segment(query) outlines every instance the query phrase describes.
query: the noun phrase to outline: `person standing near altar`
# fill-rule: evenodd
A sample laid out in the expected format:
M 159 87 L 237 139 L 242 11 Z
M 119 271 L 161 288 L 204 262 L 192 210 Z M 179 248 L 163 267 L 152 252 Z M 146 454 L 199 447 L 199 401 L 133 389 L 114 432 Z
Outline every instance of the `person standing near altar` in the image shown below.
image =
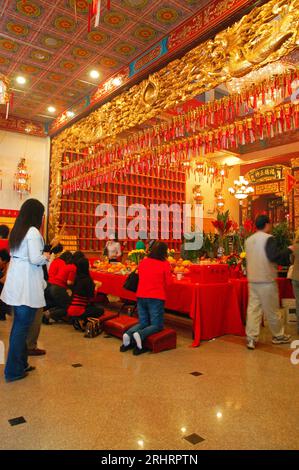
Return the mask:
M 272 337 L 272 344 L 282 344 L 289 343 L 292 338 L 284 333 L 284 326 L 279 314 L 279 297 L 278 286 L 276 281 L 277 273 L 277 264 L 290 265 L 290 256 L 293 250 L 291 246 L 287 249 L 282 251 L 278 248 L 276 241 L 271 234 L 271 224 L 268 215 L 259 215 L 255 223 L 257 231 L 245 241 L 245 247 L 247 262 L 247 274 L 249 286 L 249 299 L 247 311 L 246 331 L 247 339 L 247 348 L 253 350 L 258 342 L 263 314 L 264 313 L 268 322 L 273 338 Z
M 116 235 L 114 238 L 110 238 L 107 242 L 105 246 L 104 252 L 104 256 L 106 253 L 107 257 L 108 255 L 109 263 L 117 262 L 120 261 L 122 255 L 121 246 L 118 240 Z

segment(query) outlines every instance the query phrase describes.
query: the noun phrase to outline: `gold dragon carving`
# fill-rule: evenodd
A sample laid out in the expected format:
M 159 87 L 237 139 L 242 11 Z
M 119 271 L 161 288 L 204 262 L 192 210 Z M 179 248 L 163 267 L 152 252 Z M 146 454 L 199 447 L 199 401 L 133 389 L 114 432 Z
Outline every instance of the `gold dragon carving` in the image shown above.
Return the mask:
M 271 0 L 267 4 L 255 8 L 232 26 L 191 50 L 180 59 L 174 60 L 165 67 L 104 105 L 89 115 L 63 131 L 53 139 L 51 161 L 49 220 L 49 237 L 53 238 L 58 232 L 59 228 L 61 189 L 60 173 L 63 153 L 67 150 L 78 151 L 103 139 L 114 139 L 117 134 L 134 127 L 156 116 L 164 110 L 206 91 L 210 90 L 232 78 L 241 77 L 252 71 L 277 60 L 299 46 L 299 0 Z

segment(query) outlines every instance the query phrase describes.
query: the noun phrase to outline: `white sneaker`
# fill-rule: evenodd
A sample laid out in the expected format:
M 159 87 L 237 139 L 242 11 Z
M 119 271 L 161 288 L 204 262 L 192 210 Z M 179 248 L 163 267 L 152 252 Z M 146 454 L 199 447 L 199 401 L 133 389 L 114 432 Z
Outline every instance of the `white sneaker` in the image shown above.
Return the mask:
M 291 335 L 284 335 L 277 337 L 273 337 L 272 342 L 272 343 L 276 345 L 283 344 L 287 344 L 291 342 Z
M 251 350 L 254 350 L 255 348 L 255 341 L 253 339 L 249 339 L 247 342 L 247 348 Z

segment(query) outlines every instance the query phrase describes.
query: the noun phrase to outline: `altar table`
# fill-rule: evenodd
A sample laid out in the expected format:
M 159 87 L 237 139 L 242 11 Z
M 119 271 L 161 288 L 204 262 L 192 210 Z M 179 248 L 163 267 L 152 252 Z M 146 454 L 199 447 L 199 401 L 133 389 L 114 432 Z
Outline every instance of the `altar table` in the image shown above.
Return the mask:
M 230 282 L 223 284 L 204 284 L 192 283 L 190 279 L 186 278 L 180 281 L 174 280 L 173 284 L 167 289 L 167 296 L 165 308 L 171 310 L 176 311 L 189 316 L 193 321 L 193 330 L 194 340 L 192 346 L 199 346 L 201 340 L 209 340 L 226 334 L 243 336 L 245 333 L 241 315 L 238 292 L 234 285 Z M 98 291 L 128 300 L 136 301 L 136 294 L 131 292 L 123 288 L 126 277 L 122 275 L 92 271 L 91 273 L 94 280 L 102 282 L 102 285 Z

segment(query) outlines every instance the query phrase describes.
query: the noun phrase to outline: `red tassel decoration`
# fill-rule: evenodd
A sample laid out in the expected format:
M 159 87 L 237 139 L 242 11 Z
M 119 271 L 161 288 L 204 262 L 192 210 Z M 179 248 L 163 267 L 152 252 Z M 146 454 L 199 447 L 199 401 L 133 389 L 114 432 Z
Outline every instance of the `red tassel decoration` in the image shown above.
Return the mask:
M 111 8 L 111 0 L 107 0 L 107 10 L 110 10 Z

